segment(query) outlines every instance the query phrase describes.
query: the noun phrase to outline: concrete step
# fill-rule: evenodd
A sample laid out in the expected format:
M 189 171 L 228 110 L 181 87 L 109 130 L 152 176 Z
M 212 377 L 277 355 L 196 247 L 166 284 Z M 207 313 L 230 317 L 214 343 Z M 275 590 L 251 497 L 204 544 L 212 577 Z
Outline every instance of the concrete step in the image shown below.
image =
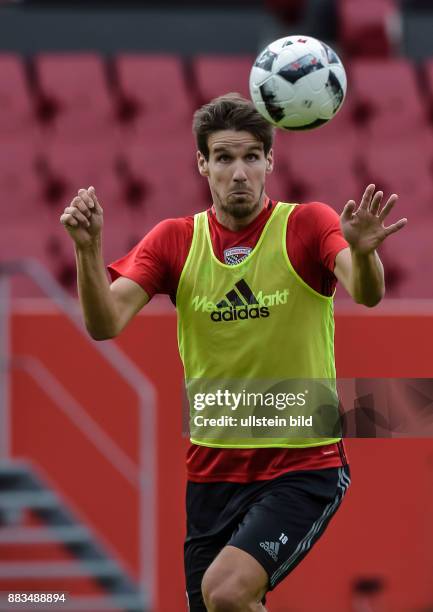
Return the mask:
M 67 526 L 63 527 L 4 527 L 0 529 L 0 546 L 7 544 L 21 545 L 34 544 L 57 543 L 69 544 L 78 543 L 83 543 L 87 542 L 92 538 L 89 532 L 86 528 L 78 526 Z
M 106 560 L 96 560 L 92 561 L 39 561 L 23 562 L 17 561 L 0 563 L 0 580 L 13 579 L 34 579 L 81 578 L 85 577 L 102 578 L 114 578 L 122 575 L 118 565 L 112 561 Z
M 91 610 L 95 612 L 104 611 L 120 610 L 123 612 L 124 610 L 140 612 L 146 612 L 148 608 L 144 599 L 137 595 L 116 595 L 111 597 L 71 597 L 69 601 L 66 602 L 65 607 L 62 606 L 62 610 L 66 610 L 83 611 L 87 612 Z
M 29 464 L 23 461 L 19 461 L 2 460 L 0 463 L 0 482 L 5 477 L 9 478 L 14 477 L 20 477 L 27 476 L 29 472 Z
M 56 495 L 48 491 L 10 491 L 8 492 L 0 493 L 0 510 L 17 510 L 26 508 L 37 509 L 51 509 L 59 506 L 59 500 Z

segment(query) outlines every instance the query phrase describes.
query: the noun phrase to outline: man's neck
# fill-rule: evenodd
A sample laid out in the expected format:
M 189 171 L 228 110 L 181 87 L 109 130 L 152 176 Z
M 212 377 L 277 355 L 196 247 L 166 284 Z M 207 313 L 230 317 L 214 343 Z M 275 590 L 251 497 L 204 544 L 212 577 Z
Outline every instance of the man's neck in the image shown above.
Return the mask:
M 240 231 L 246 227 L 263 211 L 267 197 L 263 194 L 261 198 L 258 206 L 252 211 L 250 215 L 242 218 L 238 218 L 231 215 L 225 211 L 214 205 L 215 214 L 217 219 L 220 224 L 230 230 L 235 232 Z

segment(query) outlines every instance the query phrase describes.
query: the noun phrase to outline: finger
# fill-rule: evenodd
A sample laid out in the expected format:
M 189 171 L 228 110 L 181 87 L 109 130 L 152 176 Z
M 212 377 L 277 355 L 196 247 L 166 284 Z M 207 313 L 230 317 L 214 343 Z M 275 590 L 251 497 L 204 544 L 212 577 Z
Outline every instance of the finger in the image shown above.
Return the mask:
M 396 194 L 392 194 L 386 203 L 383 207 L 378 216 L 381 222 L 382 222 L 391 211 L 398 199 L 398 195 Z
M 355 210 L 356 206 L 356 202 L 353 200 L 349 200 L 345 206 L 341 215 L 341 220 L 343 221 L 347 221 L 351 219 Z
M 78 194 L 85 203 L 89 208 L 93 208 L 94 204 L 93 200 L 88 192 L 88 190 L 84 189 L 78 189 Z
M 369 208 L 372 196 L 373 195 L 375 190 L 375 186 L 374 184 L 370 184 L 366 189 L 363 195 L 359 209 L 363 209 L 367 210 Z
M 90 222 L 84 214 L 75 207 L 67 207 L 64 212 L 71 215 L 80 223 L 86 227 L 90 227 Z
M 385 237 L 386 237 L 402 229 L 407 223 L 407 218 L 403 218 L 401 219 L 395 223 L 389 226 L 384 228 L 385 232 Z
M 89 217 L 91 216 L 91 212 L 89 209 L 88 205 L 82 200 L 81 196 L 76 196 L 72 201 L 70 206 L 78 208 L 82 213 Z
M 88 190 L 88 192 L 94 203 L 96 211 L 101 214 L 103 213 L 103 210 L 97 198 L 95 188 L 91 185 Z
M 60 216 L 60 222 L 65 226 L 71 226 L 75 227 L 79 225 L 78 221 L 70 214 L 64 213 Z
M 378 191 L 374 196 L 373 198 L 369 209 L 372 214 L 377 215 L 378 212 L 382 201 L 383 196 L 383 192 L 382 191 Z

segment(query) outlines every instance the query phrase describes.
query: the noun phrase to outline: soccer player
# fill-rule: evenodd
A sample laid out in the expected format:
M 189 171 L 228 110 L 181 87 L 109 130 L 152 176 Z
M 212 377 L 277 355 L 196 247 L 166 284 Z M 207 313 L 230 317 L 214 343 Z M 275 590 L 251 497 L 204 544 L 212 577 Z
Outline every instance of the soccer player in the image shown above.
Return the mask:
M 251 102 L 229 93 L 198 109 L 192 124 L 197 142 L 198 172 L 208 180 L 213 205 L 194 217 L 168 219 L 158 224 L 127 255 L 110 265 L 111 285 L 106 275 L 101 246 L 103 211 L 93 187 L 80 189 L 60 218 L 75 244 L 79 296 L 86 326 L 95 341 L 116 337 L 156 292 L 168 294 L 176 305 L 179 321 L 179 346 L 187 379 L 335 379 L 333 336 L 333 295 L 337 278 L 356 302 L 372 307 L 384 296 L 384 273 L 376 249 L 389 235 L 405 226 L 406 218 L 386 227 L 384 222 L 398 198 L 393 194 L 382 207 L 383 193 L 368 185 L 358 206 L 352 199 L 345 206 L 340 218 L 328 205 L 318 202 L 296 205 L 275 201 L 266 195 L 265 178 L 273 170 L 273 127 L 258 114 Z M 340 504 L 350 483 L 350 472 L 341 438 L 301 438 L 288 436 L 284 439 L 253 438 L 247 445 L 241 440 L 193 440 L 187 455 L 187 533 L 184 552 L 188 606 L 192 612 L 263 611 L 266 592 L 275 588 L 300 562 L 323 533 Z M 262 305 L 256 296 L 285 296 Z

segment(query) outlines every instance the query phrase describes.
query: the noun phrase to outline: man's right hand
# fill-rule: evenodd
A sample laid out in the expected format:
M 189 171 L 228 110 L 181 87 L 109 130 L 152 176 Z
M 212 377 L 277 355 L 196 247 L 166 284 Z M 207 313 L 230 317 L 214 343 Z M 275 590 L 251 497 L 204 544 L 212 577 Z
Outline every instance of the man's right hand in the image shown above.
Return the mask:
M 149 297 L 145 290 L 137 282 L 121 276 L 109 284 L 102 254 L 101 241 L 101 236 L 103 224 L 103 211 L 99 203 L 93 187 L 78 190 L 78 195 L 64 211 L 59 219 L 75 243 L 75 256 L 77 268 L 77 278 L 78 294 L 83 312 L 85 325 L 90 335 L 96 340 L 103 340 L 116 337 L 140 309 L 149 301 Z
M 99 241 L 103 225 L 103 210 L 99 203 L 93 185 L 87 189 L 80 189 L 77 196 L 71 201 L 69 206 L 65 208 L 60 220 L 74 241 L 76 246 L 80 248 L 91 246 Z

